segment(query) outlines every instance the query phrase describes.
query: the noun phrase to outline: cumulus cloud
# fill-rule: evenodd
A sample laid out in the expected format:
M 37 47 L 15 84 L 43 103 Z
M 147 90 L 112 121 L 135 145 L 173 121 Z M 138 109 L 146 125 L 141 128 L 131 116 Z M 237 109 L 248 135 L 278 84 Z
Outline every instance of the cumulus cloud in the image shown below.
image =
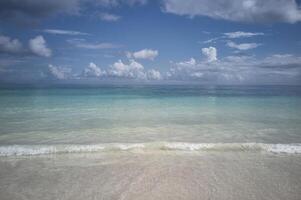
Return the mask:
M 180 69 L 180 67 L 184 67 L 188 68 L 189 67 L 197 65 L 196 64 L 196 60 L 194 58 L 190 58 L 190 60 L 179 62 L 178 61 L 177 65 Z
M 29 48 L 34 54 L 45 57 L 50 57 L 52 53 L 51 49 L 50 49 L 47 47 L 45 39 L 41 36 L 39 35 L 34 38 L 29 40 Z
M 150 69 L 146 71 L 145 70 L 143 65 L 132 59 L 129 59 L 128 62 L 123 62 L 122 60 L 118 60 L 118 61 L 114 63 L 106 69 L 102 69 L 92 62 L 85 68 L 84 69 L 81 75 L 81 77 L 90 78 L 102 78 L 108 80 L 122 80 L 127 79 L 144 81 L 151 80 L 149 81 L 154 81 L 163 80 L 163 76 L 161 75 L 160 71 L 154 69 Z
M 280 83 L 298 83 L 301 79 L 301 57 L 296 56 L 289 54 L 276 54 L 260 59 L 253 56 L 229 56 L 216 61 L 217 62 L 206 62 L 202 61 L 190 62 L 186 61 L 173 63 L 173 65 L 167 74 L 169 80 L 183 80 L 187 81 L 195 80 L 205 82 L 218 84 L 219 83 L 249 83 L 253 84 Z
M 100 15 L 100 19 L 104 21 L 113 22 L 114 22 L 118 21 L 121 17 L 117 15 L 108 13 L 101 13 Z
M 240 50 L 248 50 L 256 48 L 260 46 L 261 46 L 261 44 L 255 43 L 245 43 L 237 44 L 231 41 L 228 41 L 227 44 L 228 47 L 233 48 Z
M 82 73 L 77 75 L 70 72 L 72 72 L 71 68 L 56 66 L 50 64 L 48 67 L 48 78 L 60 80 L 84 78 L 86 79 L 93 78 L 97 78 L 105 80 L 126 80 L 149 81 L 157 81 L 165 79 L 158 70 L 153 69 L 145 70 L 144 66 L 140 63 L 132 59 L 129 59 L 128 62 L 123 62 L 121 59 L 111 65 L 106 69 L 102 69 L 92 62 L 90 62 L 88 66 L 83 69 Z
M 198 16 L 205 16 L 210 17 L 216 19 L 222 19 L 226 20 L 242 22 L 263 23 L 283 22 L 294 23 L 301 21 L 301 12 L 299 7 L 295 0 L 214 0 L 216 1 L 208 0 L 188 0 L 184 1 L 180 0 L 163 0 L 163 8 L 165 12 L 171 13 L 179 15 L 186 15 L 191 17 Z
M 235 32 L 231 32 L 225 33 L 223 34 L 228 38 L 232 39 L 237 38 L 243 38 L 256 36 L 260 36 L 264 35 L 264 33 L 258 32 L 248 32 L 239 31 Z
M 105 71 L 98 67 L 95 63 L 91 62 L 83 71 L 83 76 L 88 77 L 100 77 L 106 75 L 106 71 Z
M 53 29 L 44 29 L 43 32 L 51 34 L 60 35 L 90 35 L 90 34 L 82 32 L 71 30 L 54 29 Z
M 57 80 L 62 80 L 66 79 L 70 77 L 71 69 L 69 68 L 60 67 L 49 64 L 48 69 L 48 75 L 51 77 L 49 78 L 59 79 Z
M 162 78 L 161 73 L 159 71 L 152 69 L 150 70 L 148 70 L 147 74 L 147 78 L 150 80 L 161 80 Z
M 112 77 L 126 79 L 146 80 L 154 81 L 158 80 L 162 80 L 163 78 L 161 74 L 158 70 L 152 69 L 145 71 L 143 65 L 132 59 L 131 58 L 127 64 L 119 60 L 112 65 L 108 71 L 107 75 L 108 77 Z
M 212 62 L 217 60 L 217 51 L 215 47 L 210 47 L 206 48 L 202 48 L 202 53 L 205 57 L 206 55 L 207 62 Z
M 274 54 L 270 56 L 269 56 L 264 59 L 263 58 L 262 65 L 259 67 L 263 68 L 270 69 L 279 69 L 283 70 L 290 69 L 297 69 L 301 68 L 301 57 L 297 57 L 291 54 Z
M 23 50 L 23 46 L 21 42 L 17 39 L 13 39 L 9 37 L 0 35 L 0 52 L 4 53 L 13 54 L 17 54 L 22 52 Z
M 146 49 L 141 50 L 136 52 L 130 53 L 132 52 L 127 52 L 127 56 L 128 58 L 143 59 L 153 60 L 157 57 L 159 53 L 158 50 Z
M 79 48 L 90 49 L 94 50 L 99 49 L 112 49 L 119 48 L 122 46 L 120 45 L 109 43 L 90 43 L 85 41 L 87 40 L 81 39 L 68 39 L 67 42 Z
M 144 66 L 141 64 L 132 59 L 130 59 L 128 64 L 123 63 L 121 60 L 118 61 L 113 64 L 109 70 L 109 75 L 115 77 L 123 78 L 136 79 L 145 79 L 146 77 L 144 70 Z
M 28 47 L 23 45 L 18 39 L 14 39 L 7 36 L 4 36 L 0 35 L 0 53 L 11 54 L 9 55 L 17 56 L 34 55 L 46 57 L 50 57 L 52 53 L 51 49 L 47 47 L 45 39 L 41 36 L 37 36 L 34 38 L 30 39 L 28 43 Z

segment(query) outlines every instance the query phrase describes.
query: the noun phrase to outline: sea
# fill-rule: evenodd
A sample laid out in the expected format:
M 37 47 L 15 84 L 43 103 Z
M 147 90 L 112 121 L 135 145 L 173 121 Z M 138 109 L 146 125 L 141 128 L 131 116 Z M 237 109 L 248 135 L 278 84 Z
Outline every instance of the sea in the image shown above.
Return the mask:
M 91 87 L 7 88 L 0 89 L 0 199 L 297 199 L 301 200 L 301 86 L 224 86 L 180 85 L 104 85 Z

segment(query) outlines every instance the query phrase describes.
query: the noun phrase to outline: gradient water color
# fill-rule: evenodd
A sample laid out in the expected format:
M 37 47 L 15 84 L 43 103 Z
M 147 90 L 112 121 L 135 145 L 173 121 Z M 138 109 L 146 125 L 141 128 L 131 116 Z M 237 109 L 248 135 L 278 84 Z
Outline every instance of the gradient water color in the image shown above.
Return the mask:
M 96 88 L 79 88 L 9 89 L 1 90 L 0 101 L 1 118 L 0 131 L 0 142 L 2 154 L 16 154 L 25 152 L 24 147 L 28 148 L 32 145 L 41 145 L 45 148 L 55 148 L 55 151 L 67 151 L 96 150 L 123 145 L 124 149 L 148 145 L 168 148 L 171 147 L 179 149 L 202 149 L 205 144 L 233 145 L 238 144 L 242 149 L 254 144 L 257 149 L 259 144 L 297 144 L 289 148 L 295 152 L 300 152 L 301 134 L 301 87 L 289 86 L 197 86 L 192 85 L 178 86 L 156 86 L 104 86 Z M 52 152 L 52 149 L 41 150 L 37 152 Z M 194 144 L 202 144 L 201 147 L 190 146 Z M 223 146 L 223 148 L 235 148 L 233 147 Z M 68 145 L 69 150 L 63 145 Z M 266 148 L 260 145 L 260 149 Z M 282 146 L 281 149 L 287 148 Z M 33 151 L 29 148 L 29 152 Z

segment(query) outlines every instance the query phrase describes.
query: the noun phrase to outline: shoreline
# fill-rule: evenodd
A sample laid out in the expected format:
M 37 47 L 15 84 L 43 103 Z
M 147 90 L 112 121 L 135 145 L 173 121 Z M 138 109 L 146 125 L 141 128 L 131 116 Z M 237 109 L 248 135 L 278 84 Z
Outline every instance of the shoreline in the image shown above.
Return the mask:
M 56 154 L 81 153 L 113 152 L 132 151 L 148 152 L 151 151 L 188 151 L 204 152 L 211 151 L 226 152 L 230 151 L 245 152 L 243 151 L 252 152 L 262 152 L 280 154 L 301 154 L 301 143 L 285 144 L 256 143 L 198 143 L 176 142 L 153 142 L 149 143 L 114 143 L 92 144 L 60 144 L 56 145 L 52 144 L 46 145 L 0 145 L 0 157 L 11 156 L 31 156 L 35 155 Z

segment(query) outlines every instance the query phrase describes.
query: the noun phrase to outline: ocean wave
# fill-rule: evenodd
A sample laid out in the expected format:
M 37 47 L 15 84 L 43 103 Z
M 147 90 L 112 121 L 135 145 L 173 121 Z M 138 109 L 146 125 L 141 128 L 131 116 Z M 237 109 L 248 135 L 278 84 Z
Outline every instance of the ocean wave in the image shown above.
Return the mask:
M 301 154 L 301 144 L 275 144 L 253 143 L 169 143 L 164 146 L 168 149 L 174 150 L 195 151 L 207 150 L 226 151 L 263 151 L 275 153 Z
M 162 151 L 226 151 L 261 151 L 273 153 L 301 154 L 301 143 L 295 144 L 275 144 L 253 143 L 194 143 L 172 142 L 160 142 L 158 143 L 118 143 L 104 144 L 82 145 L 20 145 L 0 146 L 0 156 L 13 156 L 36 155 L 52 154 L 73 153 L 89 153 L 93 152 L 114 151 L 127 151 L 138 150 L 149 151 L 153 150 Z

